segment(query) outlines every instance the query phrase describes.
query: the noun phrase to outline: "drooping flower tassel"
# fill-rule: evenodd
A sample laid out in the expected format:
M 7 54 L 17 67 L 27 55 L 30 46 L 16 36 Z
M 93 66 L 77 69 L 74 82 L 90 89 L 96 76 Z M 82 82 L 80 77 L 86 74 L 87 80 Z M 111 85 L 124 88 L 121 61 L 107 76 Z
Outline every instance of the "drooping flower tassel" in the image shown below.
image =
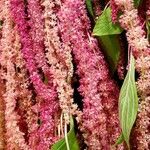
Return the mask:
M 21 46 L 20 39 L 15 27 L 15 33 L 14 35 L 15 39 L 13 47 L 14 49 L 13 54 L 14 52 L 15 57 L 13 58 L 14 60 L 16 75 L 15 79 L 17 83 L 16 90 L 18 90 L 19 91 L 17 96 L 18 98 L 18 112 L 21 116 L 20 123 L 21 128 L 22 126 L 22 130 L 26 131 L 26 140 L 30 140 L 28 138 L 30 133 L 34 131 L 37 127 L 38 129 L 38 115 L 36 111 L 35 112 L 34 107 L 36 107 L 36 105 L 33 99 L 35 99 L 32 92 L 34 91 L 32 89 L 31 91 L 29 87 L 31 86 L 29 82 L 29 79 L 27 70 L 25 66 L 25 62 L 22 55 L 21 50 Z M 26 124 L 26 127 L 24 127 L 24 124 Z
M 83 113 L 80 119 L 81 123 L 80 129 L 82 130 L 85 139 L 86 145 L 87 143 L 89 149 L 110 149 L 111 144 L 113 144 L 115 140 L 120 134 L 119 123 L 117 115 L 117 101 L 119 92 L 117 87 L 114 83 L 110 78 L 107 66 L 104 60 L 104 57 L 100 51 L 97 45 L 97 41 L 92 37 L 90 35 L 89 31 L 90 27 L 89 22 L 85 9 L 85 3 L 81 0 L 77 1 L 73 0 L 66 0 L 61 3 L 61 8 L 58 14 L 58 17 L 60 21 L 61 35 L 64 43 L 70 43 L 71 45 L 77 67 L 77 73 L 80 78 L 80 84 L 79 91 L 83 98 L 84 107 L 83 109 Z
M 44 0 L 42 4 L 44 7 L 45 31 L 45 37 L 46 55 L 49 63 L 53 72 L 54 84 L 56 85 L 57 89 L 60 106 L 62 110 L 63 118 L 67 124 L 69 123 L 71 114 L 77 109 L 77 107 L 73 102 L 73 90 L 71 86 L 71 82 L 73 74 L 73 67 L 72 62 L 71 49 L 68 45 L 68 43 L 62 43 L 60 38 L 59 36 L 59 32 L 56 13 L 55 7 L 57 7 L 60 5 L 60 1 L 52 1 Z
M 0 7 L 1 5 L 0 10 L 0 20 L 2 21 L 4 18 L 4 13 L 2 12 L 4 12 L 3 8 L 5 1 L 6 0 L 1 0 L 0 3 Z
M 19 33 L 22 46 L 22 53 L 26 63 L 26 67 L 28 70 L 30 74 L 30 78 L 33 84 L 36 91 L 37 95 L 41 97 L 41 98 L 38 104 L 38 111 L 40 115 L 40 125 L 38 131 L 36 130 L 32 133 L 31 137 L 33 137 L 33 141 L 32 139 L 30 140 L 32 148 L 38 150 L 43 149 L 43 150 L 48 148 L 55 140 L 55 121 L 54 116 L 57 114 L 55 114 L 58 110 L 58 104 L 56 100 L 56 96 L 55 87 L 51 84 L 46 85 L 42 80 L 38 71 L 37 62 L 36 64 L 35 57 L 35 53 L 33 50 L 33 41 L 30 36 L 29 34 L 30 30 L 29 27 L 30 27 L 26 19 L 26 15 L 24 9 L 25 8 L 23 0 L 11 0 L 11 13 L 16 24 L 18 29 L 18 33 Z
M 6 0 L 5 2 L 4 9 L 5 14 L 3 27 L 1 43 L 2 54 L 3 56 L 0 61 L 1 63 L 1 67 L 6 68 L 6 69 L 5 73 L 3 70 L 2 78 L 5 79 L 6 83 L 6 87 L 4 95 L 3 95 L 6 106 L 5 107 L 5 122 L 6 132 L 6 136 L 5 136 L 7 140 L 6 139 L 7 144 L 6 149 L 10 150 L 15 149 L 20 149 L 29 150 L 29 148 L 26 142 L 25 143 L 24 133 L 20 131 L 19 125 L 18 125 L 20 117 L 17 113 L 16 109 L 17 97 L 18 92 L 16 88 L 17 83 L 15 79 L 16 75 L 15 76 L 15 71 L 13 58 L 15 57 L 13 44 L 14 40 L 14 34 L 13 23 L 9 13 L 9 1 Z
M 73 89 L 71 83 L 72 78 L 73 74 L 73 66 L 72 62 L 71 49 L 68 44 L 69 43 L 62 43 L 61 40 L 59 32 L 57 15 L 56 17 L 57 9 L 55 9 L 60 7 L 60 1 L 58 0 L 56 1 L 44 0 L 42 4 L 43 7 L 44 5 L 43 15 L 44 13 L 45 30 L 44 28 L 45 34 L 45 39 L 46 55 L 48 62 L 51 66 L 51 68 L 53 75 L 53 82 L 55 86 L 56 84 L 56 89 L 58 94 L 60 109 L 61 107 L 61 116 L 59 120 L 60 120 L 58 126 L 58 134 L 59 138 L 61 138 L 65 136 L 67 136 L 67 126 L 70 122 L 70 117 L 77 111 L 77 107 L 73 102 Z
M 150 102 L 150 95 L 149 97 L 150 91 L 150 55 L 148 55 L 144 57 L 143 56 L 139 57 L 136 62 L 136 69 L 139 71 L 140 75 L 138 82 L 137 81 L 138 90 L 140 97 L 139 108 L 138 115 L 136 123 L 136 126 L 133 133 L 133 137 L 135 134 L 135 139 L 136 139 L 134 143 L 133 144 L 137 150 L 145 149 L 149 149 L 150 143 L 150 131 L 149 127 L 150 123 L 150 108 L 149 110 Z
M 44 78 L 45 76 L 48 80 L 48 82 L 52 82 L 51 75 L 51 70 L 46 61 L 45 53 L 44 48 L 44 22 L 42 14 L 42 8 L 39 0 L 31 0 L 29 1 L 28 2 L 28 10 L 29 24 L 31 29 L 30 30 L 30 34 L 32 38 L 33 46 L 33 51 L 35 54 L 35 59 L 37 66 L 38 69 L 41 68 L 44 74 Z
M 118 12 L 119 10 L 117 5 L 116 5 L 114 0 L 110 0 L 111 14 L 111 18 L 113 23 L 115 24 L 117 22 L 118 18 Z
M 136 57 L 149 55 L 150 53 L 149 43 L 145 35 L 146 33 L 143 29 L 142 24 L 141 26 L 141 21 L 138 15 L 138 10 L 134 8 L 134 5 L 132 0 L 127 1 L 129 2 L 124 2 L 123 0 L 119 1 L 120 0 L 115 0 L 115 1 L 119 8 L 120 9 L 123 11 L 123 15 L 120 16 L 119 21 L 121 25 L 127 32 L 126 34 L 129 45 L 129 46 L 132 50 L 135 56 Z

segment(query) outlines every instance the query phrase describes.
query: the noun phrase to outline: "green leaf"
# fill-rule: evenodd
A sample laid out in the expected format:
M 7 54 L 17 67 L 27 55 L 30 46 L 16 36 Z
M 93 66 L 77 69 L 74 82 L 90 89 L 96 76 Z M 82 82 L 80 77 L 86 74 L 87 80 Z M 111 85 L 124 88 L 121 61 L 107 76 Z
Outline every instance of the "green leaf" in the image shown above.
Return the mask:
M 117 67 L 118 62 L 121 49 L 119 41 L 119 36 L 117 35 L 105 35 L 107 36 L 103 36 L 99 37 L 100 40 L 103 48 L 104 50 L 104 52 L 108 61 L 110 68 L 112 72 L 113 73 L 114 73 Z
M 70 126 L 70 130 L 67 135 L 69 145 L 70 149 L 71 150 L 80 150 L 77 138 L 76 137 L 74 127 L 74 122 L 72 118 L 71 117 Z M 67 150 L 67 148 L 65 138 L 64 138 L 60 140 L 52 146 L 51 150 Z
M 114 145 L 115 146 L 116 146 L 122 143 L 124 140 L 123 134 L 121 134 Z
M 92 0 L 86 0 L 86 4 L 88 11 L 93 18 L 94 16 L 92 3 Z
M 147 33 L 147 37 L 149 41 L 150 39 L 150 21 L 148 20 L 147 19 L 146 25 Z
M 44 79 L 44 84 L 48 84 L 48 78 L 45 74 Z
M 111 18 L 111 10 L 108 6 L 108 8 L 104 10 L 102 14 L 101 14 L 96 22 L 96 24 L 93 30 L 93 35 L 98 36 L 111 35 L 115 34 L 119 34 L 124 30 L 117 24 L 113 24 Z
M 130 137 L 131 130 L 136 119 L 138 108 L 138 99 L 136 86 L 135 79 L 135 61 L 133 55 L 131 54 L 130 58 L 130 62 L 129 69 L 123 84 L 121 90 L 119 98 L 119 114 L 120 122 L 122 130 L 123 137 L 127 144 L 129 149 L 130 149 L 129 141 Z
M 134 6 L 137 8 L 140 4 L 142 0 L 134 0 Z

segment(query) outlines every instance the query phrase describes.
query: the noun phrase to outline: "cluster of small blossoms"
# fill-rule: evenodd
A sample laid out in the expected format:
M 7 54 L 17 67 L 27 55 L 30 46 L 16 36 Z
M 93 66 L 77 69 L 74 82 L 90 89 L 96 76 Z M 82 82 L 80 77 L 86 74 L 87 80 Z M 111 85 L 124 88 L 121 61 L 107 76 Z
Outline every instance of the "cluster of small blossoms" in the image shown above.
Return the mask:
M 111 78 L 108 65 L 96 39 L 91 35 L 91 22 L 87 15 L 86 5 L 84 0 L 0 0 L 0 9 L 0 149 L 13 150 L 47 150 L 60 139 L 67 135 L 70 117 L 75 116 L 88 149 L 91 150 L 110 150 L 115 143 L 121 132 L 119 125 L 118 112 L 118 101 L 119 89 L 116 82 Z M 149 129 L 150 115 L 149 104 L 150 106 L 150 47 L 141 23 L 137 9 L 134 9 L 133 0 L 111 0 L 110 3 L 112 10 L 112 22 L 117 23 L 117 16 L 119 9 L 123 12 L 119 19 L 120 24 L 126 31 L 128 43 L 136 58 L 136 68 L 140 75 L 137 85 L 140 98 L 139 110 L 135 128 L 133 133 L 137 135 L 133 147 L 139 150 L 148 149 L 150 144 L 150 133 Z M 82 98 L 83 110 L 78 110 L 77 104 L 74 103 L 74 89 L 73 84 L 74 66 L 75 65 L 76 70 L 75 74 L 79 77 L 79 86 L 78 91 Z M 101 14 L 101 8 L 99 4 L 99 0 L 93 0 L 93 5 L 95 13 L 95 17 Z M 125 150 L 124 144 L 117 146 L 113 148 L 117 150 Z M 118 67 L 120 77 L 123 77 L 123 67 Z M 118 66 L 124 63 L 122 58 L 125 53 L 122 53 Z M 146 11 L 149 18 L 149 2 Z M 108 1 L 104 1 L 105 5 Z
M 39 118 L 42 123 L 39 128 L 31 133 L 29 139 L 29 144 L 32 149 L 47 149 L 55 140 L 53 133 L 55 132 L 54 128 L 55 124 L 54 116 L 57 116 L 57 101 L 54 101 L 56 97 L 56 91 L 60 102 L 60 107 L 65 117 L 67 118 L 69 123 L 70 116 L 65 116 L 70 114 L 70 111 L 74 112 L 78 106 L 72 104 L 74 99 L 72 98 L 73 92 L 71 85 L 71 80 L 73 73 L 71 54 L 68 46 L 61 43 L 58 35 L 57 26 L 45 26 L 49 30 L 54 32 L 48 32 L 48 36 L 45 36 L 46 42 L 44 42 L 44 34 L 43 30 L 44 24 L 42 26 L 42 12 L 41 7 L 39 1 L 32 1 L 28 2 L 27 10 L 29 19 L 29 23 L 26 19 L 26 15 L 24 11 L 25 7 L 23 1 L 19 1 L 11 1 L 11 13 L 17 26 L 17 29 L 19 33 L 22 46 L 22 53 L 26 63 L 26 66 L 29 72 L 31 81 L 38 95 L 42 98 L 39 102 L 37 108 L 38 106 L 38 113 L 41 113 Z M 44 76 L 48 78 L 48 82 L 46 85 L 44 82 L 43 84 L 39 74 L 39 69 L 42 69 Z M 47 50 L 46 55 L 53 57 L 48 57 L 48 64 L 46 61 L 44 50 L 44 43 Z M 45 8 L 49 7 L 48 2 L 45 1 Z M 52 19 L 48 18 L 50 23 L 54 23 Z M 50 43 L 47 46 L 47 39 Z M 58 1 L 54 3 L 53 4 L 58 3 Z M 19 7 L 19 11 L 17 10 Z M 17 14 L 17 16 L 14 15 Z M 56 62 L 53 61 L 56 60 Z
M 139 70 L 140 75 L 139 79 L 137 83 L 138 90 L 140 97 L 139 110 L 137 119 L 136 124 L 135 131 L 134 131 L 137 136 L 136 135 L 137 143 L 135 146 L 136 146 L 138 150 L 144 149 L 148 149 L 150 144 L 150 131 L 149 127 L 150 123 L 150 108 L 149 110 L 150 102 L 150 95 L 149 97 L 150 91 L 150 59 L 150 55 L 146 55 L 148 56 L 141 56 L 137 59 L 136 64 L 136 68 L 138 72 Z
M 32 133 L 31 132 L 31 137 L 29 143 L 32 149 L 39 149 L 43 148 L 45 149 L 50 146 L 52 142 L 53 143 L 55 131 L 55 123 L 54 116 L 58 109 L 58 104 L 56 100 L 56 96 L 55 88 L 51 83 L 47 85 L 43 82 L 39 73 L 37 64 L 35 58 L 35 54 L 33 42 L 34 41 L 29 34 L 30 32 L 29 24 L 26 19 L 27 17 L 24 10 L 25 8 L 24 1 L 22 0 L 12 0 L 11 3 L 11 13 L 15 23 L 16 23 L 17 28 L 22 46 L 22 53 L 26 63 L 26 68 L 28 69 L 30 76 L 31 81 L 36 91 L 37 95 L 41 97 L 40 100 L 37 105 L 38 113 L 40 114 L 39 119 L 42 123 L 39 128 Z M 47 138 L 47 141 L 44 140 Z
M 149 108 L 150 102 L 150 95 L 149 97 L 150 91 L 149 92 L 150 86 L 150 47 L 149 43 L 142 26 L 141 27 L 140 19 L 138 15 L 138 10 L 134 8 L 133 1 L 131 0 L 126 1 L 122 0 L 115 0 L 115 1 L 118 6 L 123 12 L 119 20 L 123 28 L 126 29 L 127 33 L 126 32 L 128 42 L 131 49 L 133 51 L 136 58 L 136 70 L 139 72 L 140 76 L 137 83 L 139 95 L 140 95 L 139 110 L 135 129 L 134 131 L 136 142 L 134 142 L 134 147 L 139 150 L 145 149 L 149 149 L 150 143 L 150 132 L 149 128 L 150 120 L 150 112 L 148 106 Z
M 52 75 L 51 68 L 48 66 L 44 51 L 44 22 L 42 14 L 42 7 L 39 0 L 31 0 L 29 1 L 28 2 L 28 10 L 29 24 L 31 29 L 30 30 L 30 34 L 32 38 L 34 56 L 37 67 L 37 69 L 42 69 L 42 71 L 44 74 L 44 78 L 47 78 L 48 82 L 47 84 L 49 89 L 52 85 L 53 87 L 52 80 Z M 50 109 L 49 111 L 47 107 L 49 104 L 49 107 L 53 107 L 53 105 L 47 103 L 49 101 L 45 102 L 40 106 L 42 110 L 41 110 L 40 114 L 41 114 L 40 120 L 41 118 L 41 122 L 44 122 L 44 125 L 41 125 L 39 129 L 34 131 L 34 134 L 31 134 L 30 142 L 31 146 L 35 147 L 35 149 L 39 149 L 43 148 L 43 145 L 45 145 L 44 149 L 48 148 L 51 144 L 50 141 L 53 143 L 56 140 L 52 141 L 48 136 L 47 138 L 47 135 L 51 136 L 51 133 L 54 131 L 49 132 L 50 128 L 51 128 L 50 121 L 46 117 L 52 113 Z M 34 141 L 38 141 L 38 139 L 41 141 L 37 143 Z M 43 106 L 46 104 L 47 104 L 47 106 Z M 50 100 L 50 96 L 48 99 Z M 54 114 L 57 115 L 57 114 L 58 113 Z M 52 127 L 51 131 L 53 129 Z M 35 135 L 36 133 L 37 137 Z M 46 98 L 45 100 L 47 100 Z M 55 113 L 54 111 L 53 113 Z M 40 139 L 38 138 L 40 137 Z
M 51 74 L 50 69 L 46 62 L 46 59 L 44 53 L 44 25 L 42 13 L 42 6 L 41 6 L 39 1 L 37 0 L 32 0 L 28 1 L 28 16 L 30 20 L 29 21 L 29 26 L 31 27 L 30 32 L 31 38 L 32 36 L 33 46 L 33 51 L 35 56 L 35 60 L 37 65 L 37 68 L 41 68 L 44 74 L 49 80 L 49 82 L 51 78 Z
M 69 123 L 71 113 L 73 113 L 77 108 L 77 107 L 73 102 L 73 90 L 71 86 L 71 82 L 73 74 L 73 68 L 72 61 L 71 50 L 68 44 L 66 44 L 62 43 L 60 38 L 59 36 L 59 32 L 56 13 L 55 7 L 60 5 L 60 1 L 58 0 L 55 1 L 43 0 L 42 4 L 44 7 L 44 13 L 45 31 L 45 39 L 46 55 L 48 62 L 51 66 L 51 68 L 53 75 L 54 80 L 53 81 L 54 85 L 56 85 L 56 89 L 58 94 L 59 102 L 60 106 L 62 110 L 62 113 L 66 123 Z
M 118 7 L 115 2 L 114 0 L 110 0 L 110 5 L 111 9 L 112 13 L 111 11 L 112 22 L 115 23 L 117 22 L 118 16 Z
M 18 124 L 19 124 L 20 117 L 16 110 L 17 100 L 17 96 L 19 91 L 16 90 L 17 86 L 15 70 L 14 63 L 15 52 L 16 50 L 13 43 L 15 39 L 14 40 L 14 35 L 13 24 L 9 11 L 9 1 L 5 1 L 4 12 L 5 14 L 3 22 L 2 34 L 1 43 L 1 53 L 3 56 L 0 60 L 1 64 L 1 68 L 6 69 L 6 71 L 3 70 L 1 76 L 4 81 L 5 79 L 5 90 L 6 90 L 3 95 L 3 97 L 5 105 L 5 125 L 6 131 L 5 138 L 7 139 L 6 144 L 7 142 L 7 146 L 4 147 L 9 150 L 14 149 L 18 149 L 19 147 L 22 149 L 28 150 L 28 146 L 25 141 L 24 137 L 24 133 L 21 131 Z
M 118 127 L 117 106 L 118 92 L 119 94 L 118 88 L 115 84 L 110 78 L 108 74 L 109 74 L 103 55 L 100 51 L 98 47 L 97 42 L 90 34 L 90 23 L 88 18 L 87 18 L 84 1 L 66 0 L 62 2 L 60 11 L 58 12 L 58 16 L 60 21 L 60 25 L 63 43 L 71 43 L 72 50 L 77 67 L 77 72 L 76 72 L 79 76 L 80 80 L 80 84 L 79 91 L 83 98 L 83 111 L 82 115 L 77 118 L 79 122 L 81 130 L 85 139 L 86 144 L 87 144 L 89 149 L 109 149 L 114 142 L 114 141 L 120 133 L 120 129 Z M 118 148 L 123 148 L 122 146 Z
M 18 107 L 18 112 L 21 116 L 20 123 L 20 127 L 21 125 L 22 130 L 26 132 L 27 128 L 29 133 L 29 134 L 26 134 L 26 138 L 32 132 L 38 127 L 37 120 L 38 122 L 38 115 L 36 111 L 34 111 L 34 107 L 36 107 L 36 105 L 34 106 L 32 90 L 29 90 L 29 85 L 30 85 L 28 77 L 28 73 L 26 68 L 25 65 L 25 61 L 24 61 L 20 50 L 21 48 L 20 39 L 17 31 L 15 27 L 15 33 L 14 50 L 15 50 L 14 53 L 15 56 L 14 59 L 16 74 L 15 80 L 16 80 L 18 85 L 16 86 L 16 90 L 19 91 L 18 96 L 18 103 L 19 109 Z M 24 127 L 24 124 L 26 124 L 26 128 L 22 128 Z
M 100 15 L 102 11 L 101 10 L 100 4 L 100 0 L 93 0 L 93 4 L 95 16 L 99 16 Z
M 120 17 L 120 22 L 123 28 L 124 27 L 128 32 L 126 33 L 129 44 L 132 48 L 132 49 L 135 54 L 135 55 L 139 56 L 140 54 L 143 55 L 143 50 L 145 54 L 147 52 L 149 51 L 149 44 L 147 38 L 145 36 L 145 32 L 140 24 L 140 19 L 138 18 L 138 14 L 137 9 L 132 9 L 129 11 L 127 10 L 123 12 L 125 13 Z

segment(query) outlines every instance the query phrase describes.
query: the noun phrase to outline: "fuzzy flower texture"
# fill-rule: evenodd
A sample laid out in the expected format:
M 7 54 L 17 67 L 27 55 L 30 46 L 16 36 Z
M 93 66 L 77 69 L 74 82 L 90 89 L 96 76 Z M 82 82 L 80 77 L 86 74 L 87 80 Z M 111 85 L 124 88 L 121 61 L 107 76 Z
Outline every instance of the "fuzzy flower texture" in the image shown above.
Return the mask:
M 86 7 L 85 0 L 0 0 L 0 9 L 0 150 L 49 150 L 54 144 L 65 136 L 69 130 L 70 118 L 73 117 L 78 128 L 76 131 L 78 139 L 85 139 L 78 142 L 82 149 L 95 150 L 125 150 L 126 148 L 124 144 L 114 147 L 113 146 L 121 133 L 121 130 L 119 125 L 118 108 L 119 86 L 110 73 L 109 68 L 101 47 L 96 38 L 92 36 L 92 32 L 91 24 Z M 127 31 L 127 36 L 128 42 L 137 57 L 137 69 L 141 75 L 137 84 L 141 95 L 140 109 L 135 129 L 135 133 L 140 135 L 136 140 L 139 150 L 147 150 L 149 138 L 148 127 L 149 112 L 148 105 L 150 102 L 149 92 L 150 56 L 148 55 L 149 47 L 148 41 L 145 37 L 145 33 L 139 24 L 137 10 L 133 8 L 132 2 L 127 5 L 125 1 L 111 0 L 112 14 L 112 19 L 115 24 L 117 21 L 117 14 L 120 9 L 123 13 L 119 20 L 121 24 Z M 99 6 L 99 0 L 94 0 L 95 14 L 100 15 L 102 6 Z M 146 124 L 141 124 L 146 120 Z M 149 15 L 149 6 L 147 12 Z M 144 50 L 144 55 L 141 54 Z M 142 86 L 143 81 L 145 84 Z

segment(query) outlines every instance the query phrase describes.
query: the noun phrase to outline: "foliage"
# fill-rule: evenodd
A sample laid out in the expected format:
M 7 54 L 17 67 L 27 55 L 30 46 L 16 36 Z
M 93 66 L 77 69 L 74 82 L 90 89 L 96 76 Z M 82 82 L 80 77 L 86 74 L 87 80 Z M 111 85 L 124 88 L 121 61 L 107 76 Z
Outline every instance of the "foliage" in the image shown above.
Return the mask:
M 68 139 L 69 146 L 70 150 L 79 150 L 79 146 L 78 141 L 75 134 L 74 126 L 74 122 L 72 118 L 71 117 L 70 126 L 70 130 L 67 135 Z M 60 140 L 52 146 L 51 150 L 67 150 L 66 142 L 65 138 L 64 138 Z
M 129 142 L 131 130 L 136 119 L 138 108 L 138 99 L 136 86 L 135 79 L 135 62 L 134 58 L 131 53 L 129 69 L 123 84 L 120 92 L 119 101 L 119 114 L 120 122 L 122 130 L 123 137 L 126 142 L 129 148 Z

